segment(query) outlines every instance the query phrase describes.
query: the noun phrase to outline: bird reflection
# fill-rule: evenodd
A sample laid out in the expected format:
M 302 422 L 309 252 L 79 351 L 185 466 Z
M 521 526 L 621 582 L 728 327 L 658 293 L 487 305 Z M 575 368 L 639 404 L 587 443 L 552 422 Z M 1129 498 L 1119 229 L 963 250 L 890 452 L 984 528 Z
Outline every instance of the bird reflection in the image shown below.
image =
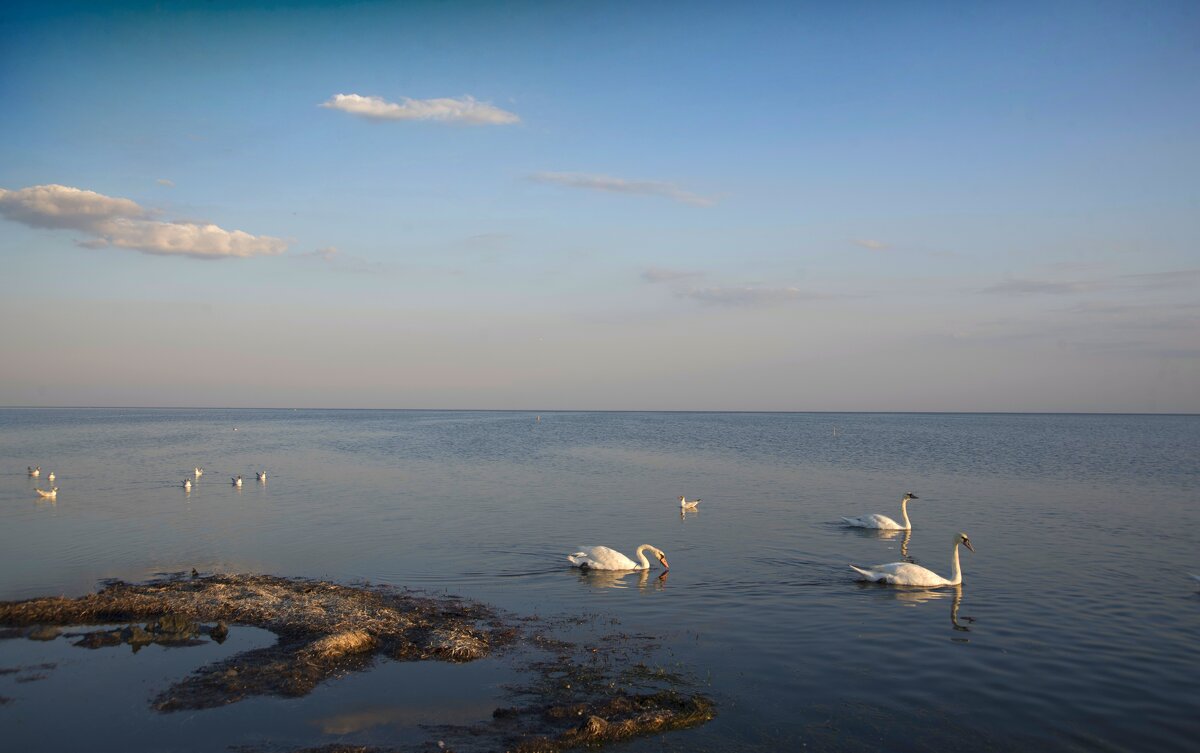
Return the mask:
M 954 594 L 951 607 L 951 621 L 954 630 L 965 632 L 970 632 L 970 627 L 960 624 L 960 619 L 970 623 L 975 622 L 974 618 L 965 615 L 960 617 L 958 613 L 962 598 L 962 587 L 959 585 L 954 587 Z
M 914 561 L 909 554 L 908 549 L 912 536 L 912 530 L 895 530 L 860 528 L 849 527 L 842 529 L 847 535 L 855 535 L 865 538 L 884 540 L 900 540 L 900 552 L 902 560 L 908 562 Z
M 622 589 L 629 588 L 634 584 L 640 591 L 655 590 L 660 590 L 665 587 L 669 574 L 669 570 L 663 572 L 651 581 L 649 570 L 631 571 L 609 571 L 583 568 L 578 571 L 578 576 L 581 581 L 594 588 L 615 588 Z M 631 581 L 629 576 L 636 576 L 636 581 Z

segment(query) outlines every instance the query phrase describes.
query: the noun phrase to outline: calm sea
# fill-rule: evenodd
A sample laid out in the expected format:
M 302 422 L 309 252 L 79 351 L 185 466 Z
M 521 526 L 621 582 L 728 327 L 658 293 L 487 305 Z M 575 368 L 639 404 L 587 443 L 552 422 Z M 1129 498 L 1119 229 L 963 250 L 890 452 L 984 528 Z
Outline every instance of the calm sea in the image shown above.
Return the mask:
M 90 592 L 104 578 L 143 579 L 168 570 L 246 571 L 403 585 L 474 598 L 520 614 L 586 615 L 662 641 L 659 660 L 690 672 L 719 705 L 719 716 L 705 727 L 623 745 L 629 751 L 845 750 L 938 751 L 966 745 L 976 750 L 1184 751 L 1200 740 L 1200 595 L 1188 572 L 1200 573 L 1200 416 L 610 413 L 512 412 L 11 409 L 0 411 L 0 599 Z M 208 661 L 213 648 L 86 651 L 56 642 L 0 641 L 0 667 L 27 667 L 0 679 L 0 746 L 9 749 L 170 750 L 218 750 L 236 744 L 404 743 L 419 724 L 486 720 L 508 675 L 492 660 L 459 666 L 384 662 L 373 671 L 335 680 L 303 700 L 258 699 L 199 713 L 155 715 L 147 702 L 166 681 Z M 897 561 L 904 547 L 916 562 L 948 574 L 953 535 L 966 531 L 978 551 L 964 552 L 961 590 L 917 591 L 857 583 L 847 565 Z M 583 575 L 563 558 L 579 545 L 604 544 L 628 553 L 644 542 L 665 549 L 672 567 L 667 578 Z M 915 528 L 908 540 L 840 527 L 839 516 L 878 512 L 899 518 L 899 499 L 909 490 L 921 497 L 909 507 Z M 38 501 L 26 465 L 57 472 L 56 503 Z M 269 644 L 270 635 L 243 629 L 227 646 Z M 206 473 L 189 495 L 179 485 L 197 464 Z M 680 516 L 680 495 L 703 498 L 699 512 Z M 228 482 L 237 473 L 248 478 L 240 492 Z

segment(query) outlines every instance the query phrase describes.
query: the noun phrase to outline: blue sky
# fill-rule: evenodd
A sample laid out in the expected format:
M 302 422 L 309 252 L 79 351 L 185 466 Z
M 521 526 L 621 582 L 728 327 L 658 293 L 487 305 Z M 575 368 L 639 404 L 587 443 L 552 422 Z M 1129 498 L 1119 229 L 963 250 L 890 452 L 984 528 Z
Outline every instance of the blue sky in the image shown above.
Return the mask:
M 0 12 L 0 180 L 1 328 L 0 404 L 793 410 L 1200 411 L 1200 252 L 1196 244 L 1200 164 L 1200 9 L 1191 3 L 1005 3 L 761 3 L 748 10 L 721 3 L 168 3 L 7 5 Z

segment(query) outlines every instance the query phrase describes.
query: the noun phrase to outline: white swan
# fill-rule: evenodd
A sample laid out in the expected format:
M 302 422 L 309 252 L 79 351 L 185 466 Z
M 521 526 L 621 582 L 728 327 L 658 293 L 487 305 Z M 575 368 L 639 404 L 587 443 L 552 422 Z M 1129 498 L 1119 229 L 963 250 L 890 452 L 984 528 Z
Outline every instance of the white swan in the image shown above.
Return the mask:
M 684 495 L 679 497 L 680 504 L 680 508 L 684 510 L 696 510 L 698 505 L 703 500 L 695 499 L 689 502 Z
M 185 478 L 182 483 L 182 487 L 186 490 L 191 491 L 192 483 L 191 479 L 187 479 Z
M 27 472 L 30 477 L 36 477 L 40 476 L 41 471 L 40 466 L 34 467 L 27 466 Z
M 48 499 L 56 499 L 57 487 L 53 487 L 49 490 L 35 489 L 35 490 L 41 498 Z
M 197 479 L 203 475 L 203 469 L 199 467 L 195 467 L 194 470 L 194 475 Z
M 263 482 L 267 481 L 267 471 L 262 471 L 260 472 L 256 472 L 256 476 L 258 481 Z
M 237 476 L 232 478 L 231 481 L 233 486 L 238 487 L 242 487 L 243 481 L 241 474 Z
M 966 546 L 970 551 L 975 552 L 966 533 L 958 533 L 955 538 L 953 552 L 952 577 L 947 579 L 926 568 L 907 562 L 901 562 L 871 566 L 867 568 L 861 568 L 853 565 L 849 566 L 862 576 L 861 580 L 880 582 L 892 585 L 935 587 L 960 585 L 962 578 L 958 547 L 960 543 Z
M 644 544 L 637 547 L 636 554 L 640 562 L 635 562 L 621 553 L 604 546 L 586 547 L 575 553 L 568 555 L 567 558 L 574 566 L 599 570 L 649 570 L 650 564 L 644 553 L 645 549 L 652 551 L 665 570 L 670 568 L 664 553 L 660 549 L 648 544 Z
M 904 521 L 903 526 L 887 516 L 876 514 L 872 514 L 855 517 L 843 517 L 842 520 L 849 526 L 865 528 L 888 530 L 911 530 L 912 526 L 907 513 L 907 502 L 911 500 L 920 499 L 914 494 L 910 492 L 904 495 L 901 504 L 902 515 Z

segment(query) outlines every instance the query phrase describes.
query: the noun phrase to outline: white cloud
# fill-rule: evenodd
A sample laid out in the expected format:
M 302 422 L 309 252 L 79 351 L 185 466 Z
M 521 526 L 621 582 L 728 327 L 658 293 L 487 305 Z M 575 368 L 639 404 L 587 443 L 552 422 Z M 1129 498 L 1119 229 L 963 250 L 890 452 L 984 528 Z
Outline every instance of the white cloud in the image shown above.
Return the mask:
M 684 190 L 672 183 L 653 181 L 632 180 L 597 174 L 562 172 L 539 172 L 528 177 L 532 181 L 569 187 L 635 195 L 654 196 L 668 198 L 678 202 L 695 206 L 711 206 L 717 203 L 717 199 L 698 195 Z
M 855 239 L 852 242 L 861 247 L 871 250 L 885 250 L 889 248 L 888 244 L 878 240 L 865 238 Z
M 680 292 L 682 296 L 710 304 L 743 306 L 752 305 L 769 305 L 816 298 L 817 296 L 793 287 L 732 286 L 722 287 L 694 288 Z
M 79 244 L 87 248 L 118 247 L 165 255 L 186 255 L 205 258 L 241 257 L 281 254 L 288 246 L 282 239 L 266 236 L 257 236 L 238 230 L 226 230 L 212 223 L 176 221 L 172 222 L 151 219 L 152 213 L 128 199 L 110 197 L 91 191 L 60 185 L 43 185 L 13 191 L 0 189 L 0 216 L 37 228 L 78 230 L 91 236 Z
M 390 102 L 380 97 L 338 93 L 319 106 L 334 109 L 364 118 L 382 120 L 425 120 L 459 122 L 475 125 L 505 125 L 520 122 L 520 118 L 514 113 L 503 110 L 488 103 L 481 102 L 468 95 L 459 98 L 413 99 L 404 97 L 400 103 Z
M 644 270 L 641 275 L 643 280 L 648 283 L 655 284 L 671 282 L 704 276 L 702 272 L 655 267 L 651 267 Z
M 174 188 L 176 184 L 172 180 L 161 178 L 156 180 L 156 183 L 162 186 L 170 188 Z

